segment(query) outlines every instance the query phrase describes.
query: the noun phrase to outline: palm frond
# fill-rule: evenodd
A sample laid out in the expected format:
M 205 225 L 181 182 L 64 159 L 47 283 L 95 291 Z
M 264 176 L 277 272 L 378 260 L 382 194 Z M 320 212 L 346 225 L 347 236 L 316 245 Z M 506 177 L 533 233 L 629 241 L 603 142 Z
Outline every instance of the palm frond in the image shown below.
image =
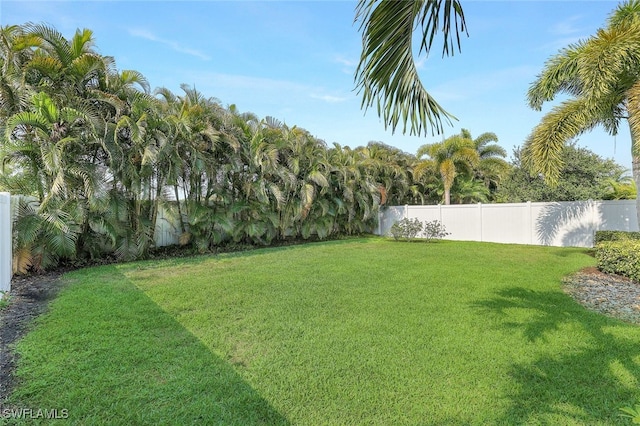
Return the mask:
M 573 100 L 569 100 L 553 108 L 536 127 L 525 143 L 523 150 L 523 161 L 531 162 L 533 171 L 542 174 L 547 182 L 553 184 L 557 183 L 563 164 L 561 154 L 566 142 L 596 126 L 599 122 L 600 116 L 599 111 L 588 108 L 587 102 L 581 98 Z
M 122 70 L 118 75 L 117 79 L 120 84 L 125 87 L 130 87 L 136 84 L 147 94 L 151 91 L 149 82 L 143 74 L 137 71 L 133 70 Z
M 619 104 L 624 98 L 624 93 L 638 78 L 637 74 L 640 67 L 640 23 L 629 27 L 600 29 L 597 34 L 586 42 L 581 53 L 581 60 L 577 75 L 583 83 L 583 95 L 588 94 L 587 98 L 595 105 L 601 105 L 603 99 L 615 99 L 616 94 Z
M 324 188 L 325 187 L 329 186 L 328 180 L 327 179 L 325 175 L 321 172 L 317 170 L 314 170 L 309 174 L 308 179 L 313 182 L 317 185 Z
M 49 53 L 52 56 L 60 59 L 63 63 L 67 64 L 72 61 L 73 56 L 68 42 L 61 33 L 52 27 L 44 24 L 27 23 L 24 26 L 25 31 L 29 34 L 38 38 L 40 42 L 38 46 Z
M 581 93 L 582 87 L 582 83 L 577 75 L 581 53 L 584 48 L 584 42 L 579 42 L 568 47 L 560 51 L 560 53 L 550 58 L 545 64 L 543 71 L 529 88 L 527 95 L 528 102 L 530 107 L 536 110 L 541 110 L 543 103 L 554 99 L 557 94 L 564 93 L 571 95 L 577 95 Z
M 457 173 L 456 172 L 455 162 L 451 159 L 447 159 L 441 162 L 438 169 L 443 181 L 445 189 L 452 186 Z
M 640 1 L 636 0 L 628 0 L 618 5 L 616 9 L 613 11 L 608 20 L 608 27 L 618 27 L 635 23 L 640 19 Z
M 425 89 L 418 74 L 412 51 L 413 30 L 418 22 L 422 25 L 423 37 L 420 50 L 428 54 L 436 35 L 442 30 L 444 40 L 443 53 L 453 55 L 452 36 L 455 32 L 459 48 L 459 34 L 466 29 L 461 6 L 457 0 L 408 1 L 360 0 L 356 12 L 356 21 L 361 21 L 360 28 L 362 33 L 363 47 L 359 64 L 356 71 L 356 85 L 358 92 L 363 95 L 362 106 L 366 109 L 376 104 L 378 115 L 383 117 L 384 123 L 395 132 L 399 122 L 403 121 L 403 134 L 410 122 L 410 134 L 420 135 L 430 129 L 432 133 L 443 133 L 443 120 L 451 124 L 455 117 L 445 111 Z
M 38 114 L 29 111 L 25 111 L 12 115 L 7 121 L 5 125 L 5 139 L 10 140 L 14 132 L 18 132 L 18 135 L 23 135 L 26 130 L 25 126 L 35 127 L 46 133 L 47 125 L 46 120 Z M 20 127 L 20 130 L 15 129 Z
M 628 99 L 626 106 L 628 114 L 628 120 L 630 129 L 632 146 L 632 156 L 640 159 L 640 79 L 627 91 Z

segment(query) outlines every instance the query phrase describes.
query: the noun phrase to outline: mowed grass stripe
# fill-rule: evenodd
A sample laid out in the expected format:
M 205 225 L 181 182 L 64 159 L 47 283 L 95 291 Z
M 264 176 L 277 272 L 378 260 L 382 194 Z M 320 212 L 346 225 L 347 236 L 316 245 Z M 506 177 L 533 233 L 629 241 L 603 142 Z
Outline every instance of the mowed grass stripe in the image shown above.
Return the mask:
M 162 322 L 134 306 L 141 303 L 173 326 L 160 334 L 171 341 L 176 334 L 196 339 L 186 346 L 206 351 L 204 371 L 228 371 L 263 412 L 248 418 L 250 410 L 228 410 L 226 420 L 214 412 L 209 419 L 255 423 L 261 419 L 302 424 L 545 424 L 619 424 L 618 408 L 638 398 L 640 329 L 585 310 L 561 292 L 561 277 L 595 262 L 584 250 L 444 241 L 436 244 L 390 242 L 382 239 L 360 239 L 254 251 L 246 253 L 158 262 L 144 262 L 76 272 L 68 278 L 75 282 L 59 297 L 64 300 L 87 286 L 97 286 L 90 293 L 115 291 L 113 268 L 128 292 L 106 317 L 122 318 L 119 309 L 131 310 L 135 317 L 103 325 L 123 327 L 132 320 L 142 327 L 129 344 L 139 341 L 162 354 L 166 346 L 148 336 Z M 20 347 L 39 345 L 33 334 L 54 325 L 52 317 L 59 316 L 63 324 L 72 317 L 56 300 L 52 310 Z M 108 353 L 119 333 L 108 331 L 85 340 L 84 346 L 98 345 Z M 224 400 L 224 391 L 193 389 L 190 399 L 196 401 Z M 159 355 L 154 362 L 172 369 L 174 355 Z M 121 394 L 120 399 L 143 411 L 133 389 L 131 399 Z M 131 374 L 126 358 L 120 364 L 124 374 Z M 91 299 L 98 309 L 104 296 Z M 136 359 L 136 369 L 149 361 Z M 25 391 L 30 381 L 24 367 Z M 88 312 L 75 317 L 83 323 Z M 30 364 L 26 356 L 21 365 Z

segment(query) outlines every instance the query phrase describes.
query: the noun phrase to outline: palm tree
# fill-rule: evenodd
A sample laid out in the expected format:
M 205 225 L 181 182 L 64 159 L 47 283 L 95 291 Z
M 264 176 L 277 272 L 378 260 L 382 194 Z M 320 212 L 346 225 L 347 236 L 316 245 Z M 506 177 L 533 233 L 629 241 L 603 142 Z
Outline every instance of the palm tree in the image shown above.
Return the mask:
M 363 163 L 367 171 L 366 175 L 371 177 L 378 185 L 379 189 L 381 205 L 401 205 L 409 203 L 414 203 L 416 198 L 422 201 L 421 194 L 412 180 L 412 166 L 415 161 L 415 157 L 396 148 L 385 144 L 381 142 L 372 142 L 368 143 L 366 147 L 360 147 L 356 149 L 363 157 Z
M 37 202 L 24 201 L 20 206 L 15 224 L 16 232 L 14 248 L 18 254 L 15 260 L 17 267 L 23 273 L 29 266 L 38 269 L 55 264 L 60 257 L 74 257 L 77 253 L 77 243 L 93 201 L 102 189 L 103 174 L 85 155 L 92 146 L 99 145 L 96 136 L 102 123 L 88 111 L 82 111 L 67 107 L 58 107 L 46 93 L 41 92 L 33 96 L 29 110 L 16 113 L 7 119 L 0 157 L 0 163 L 7 163 L 21 170 L 29 180 L 30 188 L 26 193 L 38 195 Z
M 636 186 L 640 186 L 640 0 L 630 0 L 620 5 L 609 18 L 606 28 L 598 30 L 596 35 L 565 48 L 548 60 L 542 72 L 530 88 L 527 98 L 531 107 L 540 111 L 543 102 L 553 100 L 557 94 L 568 94 L 570 98 L 552 109 L 532 132 L 525 145 L 526 158 L 532 163 L 534 171 L 542 174 L 548 182 L 555 184 L 561 177 L 559 173 L 562 167 L 561 153 L 564 146 L 568 141 L 600 124 L 611 134 L 616 134 L 621 120 L 627 119 L 631 136 L 632 170 Z M 640 198 L 637 207 L 638 219 L 640 223 Z
M 33 54 L 24 71 L 26 80 L 31 85 L 38 86 L 40 90 L 47 91 L 50 96 L 71 101 L 77 96 L 84 97 L 91 89 L 99 88 L 113 64 L 112 58 L 99 55 L 94 48 L 94 40 L 92 31 L 88 29 L 78 29 L 72 38 L 68 40 L 54 28 L 43 24 L 29 24 L 23 26 L 25 33 L 22 49 L 34 49 Z
M 381 162 L 372 159 L 368 150 L 360 148 L 353 149 L 335 144 L 328 153 L 331 169 L 329 191 L 328 197 L 331 204 L 331 211 L 335 212 L 336 226 L 341 233 L 354 234 L 369 231 L 377 218 L 376 214 L 385 194 L 384 183 L 380 181 L 381 176 L 380 171 Z
M 608 192 L 604 198 L 612 200 L 637 199 L 637 187 L 632 177 L 621 173 L 616 176 L 611 178 L 606 181 Z
M 444 188 L 444 201 L 447 206 L 451 201 L 451 189 L 454 183 L 456 176 L 461 173 L 471 177 L 473 173 L 473 167 L 477 165 L 479 158 L 476 148 L 472 140 L 461 135 L 454 135 L 444 140 L 443 142 L 423 145 L 418 149 L 416 156 L 419 160 L 427 154 L 428 159 L 420 161 L 414 168 L 416 175 L 418 179 L 430 168 L 436 171 L 440 174 Z
M 40 203 L 45 203 L 53 197 L 64 198 L 72 198 L 78 195 L 78 191 L 83 192 L 83 198 L 90 198 L 98 189 L 100 181 L 94 166 L 82 160 L 87 146 L 96 143 L 96 133 L 101 124 L 100 120 L 93 116 L 89 110 L 79 110 L 67 107 L 59 108 L 46 93 L 40 92 L 32 97 L 32 105 L 30 110 L 16 113 L 8 118 L 5 125 L 4 143 L 0 152 L 0 163 L 12 163 L 24 170 L 33 180 L 33 193 L 38 195 Z
M 25 84 L 23 76 L 23 71 L 26 63 L 29 61 L 33 54 L 32 50 L 19 48 L 22 39 L 25 37 L 23 28 L 19 26 L 8 26 L 4 27 L 0 27 L 0 120 L 6 120 L 7 117 L 27 108 L 30 95 L 28 88 Z
M 451 195 L 453 202 L 458 204 L 479 203 L 477 202 L 484 203 L 488 202 L 490 193 L 489 188 L 486 187 L 482 181 L 481 181 L 472 177 L 471 178 L 461 179 L 456 179 L 452 188 Z
M 180 86 L 185 95 L 177 96 L 165 88 L 157 89 L 156 93 L 161 96 L 163 119 L 166 123 L 166 141 L 157 147 L 158 160 L 154 166 L 158 175 L 162 174 L 162 183 L 156 186 L 156 191 L 163 187 L 172 188 L 182 235 L 181 240 L 183 244 L 190 242 L 197 246 L 199 250 L 207 250 L 211 244 L 221 241 L 220 235 L 215 236 L 215 222 L 229 222 L 226 218 L 222 221 L 211 200 L 216 193 L 219 200 L 228 198 L 221 193 L 223 167 L 220 162 L 227 163 L 227 170 L 233 163 L 221 157 L 220 147 L 224 145 L 235 145 L 234 139 L 226 137 L 224 131 L 219 130 L 225 114 L 216 99 L 203 96 L 197 89 L 184 84 Z M 165 170 L 160 174 L 158 167 Z
M 461 136 L 472 139 L 479 158 L 475 171 L 475 177 L 483 182 L 487 188 L 490 194 L 494 193 L 498 188 L 500 182 L 510 170 L 510 164 L 504 159 L 507 154 L 504 148 L 497 144 L 498 138 L 496 134 L 492 132 L 486 132 L 473 139 L 470 132 L 466 129 L 461 129 Z
M 436 35 L 442 30 L 443 42 L 443 55 L 455 54 L 454 43 L 460 50 L 460 32 L 466 32 L 466 25 L 462 8 L 459 0 L 414 0 L 410 1 L 360 0 L 356 9 L 356 21 L 360 21 L 360 29 L 362 33 L 363 47 L 358 67 L 356 71 L 356 87 L 363 96 L 362 106 L 366 108 L 376 105 L 379 115 L 383 116 L 385 124 L 395 130 L 400 120 L 403 120 L 403 132 L 407 131 L 407 121 L 410 121 L 410 133 L 420 135 L 430 129 L 432 133 L 443 133 L 442 119 L 450 123 L 454 117 L 445 111 L 426 90 L 421 82 L 413 56 L 413 35 L 415 27 L 420 26 L 422 30 L 422 40 L 420 44 L 420 53 L 429 54 Z

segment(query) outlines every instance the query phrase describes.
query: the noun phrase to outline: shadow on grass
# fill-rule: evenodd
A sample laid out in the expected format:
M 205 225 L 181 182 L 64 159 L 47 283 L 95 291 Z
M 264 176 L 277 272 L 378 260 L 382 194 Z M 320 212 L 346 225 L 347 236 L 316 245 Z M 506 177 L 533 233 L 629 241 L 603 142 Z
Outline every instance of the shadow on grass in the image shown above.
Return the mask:
M 536 291 L 514 287 L 497 292 L 496 298 L 476 302 L 474 306 L 495 317 L 497 326 L 515 332 L 519 331 L 529 344 L 533 343 L 532 352 L 538 353 L 532 362 L 515 362 L 507 372 L 516 385 L 517 393 L 508 396 L 511 401 L 510 407 L 498 423 L 523 424 L 566 424 L 568 419 L 578 424 L 621 424 L 619 407 L 633 404 L 640 395 L 637 387 L 640 380 L 640 328 L 609 319 L 599 314 L 588 311 L 559 291 Z
M 236 250 L 222 248 L 220 252 L 208 252 L 200 253 L 193 251 L 186 250 L 176 246 L 163 247 L 162 253 L 148 259 L 138 260 L 126 263 L 118 263 L 119 267 L 124 268 L 136 269 L 153 268 L 155 264 L 159 264 L 163 267 L 197 264 L 208 261 L 212 259 L 222 259 L 249 258 L 255 256 L 260 256 L 266 253 L 285 253 L 289 251 L 312 248 L 316 245 L 330 246 L 337 245 L 359 245 L 370 244 L 371 240 L 377 240 L 384 241 L 379 236 L 367 234 L 368 235 L 350 236 L 340 238 L 323 240 L 304 240 L 293 242 L 276 244 L 269 246 L 241 246 Z
M 288 421 L 223 359 L 216 355 L 131 283 L 112 265 L 70 274 L 66 278 L 69 283 L 53 303 L 48 314 L 40 318 L 35 327 L 16 347 L 21 356 L 18 367 L 19 385 L 11 396 L 11 403 L 18 407 L 67 409 L 70 422 L 85 424 L 188 424 L 287 425 Z

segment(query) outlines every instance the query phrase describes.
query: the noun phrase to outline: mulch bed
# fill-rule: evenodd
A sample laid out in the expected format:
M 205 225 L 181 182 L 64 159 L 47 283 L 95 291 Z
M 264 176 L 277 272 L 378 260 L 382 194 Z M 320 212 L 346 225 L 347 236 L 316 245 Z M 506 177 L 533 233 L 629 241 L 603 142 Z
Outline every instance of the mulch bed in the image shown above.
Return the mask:
M 595 268 L 587 268 L 564 279 L 564 291 L 588 309 L 596 311 L 608 316 L 617 318 L 630 323 L 640 324 L 640 284 L 622 276 L 602 273 Z
M 49 301 L 55 297 L 62 286 L 60 278 L 64 271 L 55 271 L 47 274 L 13 277 L 9 305 L 0 312 L 0 408 L 2 408 L 16 383 L 13 375 L 16 365 L 16 355 L 11 346 L 29 330 L 31 321 L 45 311 Z M 629 322 L 640 325 L 640 284 L 620 276 L 601 273 L 595 268 L 587 268 L 565 279 L 563 289 L 577 301 L 589 309 Z

